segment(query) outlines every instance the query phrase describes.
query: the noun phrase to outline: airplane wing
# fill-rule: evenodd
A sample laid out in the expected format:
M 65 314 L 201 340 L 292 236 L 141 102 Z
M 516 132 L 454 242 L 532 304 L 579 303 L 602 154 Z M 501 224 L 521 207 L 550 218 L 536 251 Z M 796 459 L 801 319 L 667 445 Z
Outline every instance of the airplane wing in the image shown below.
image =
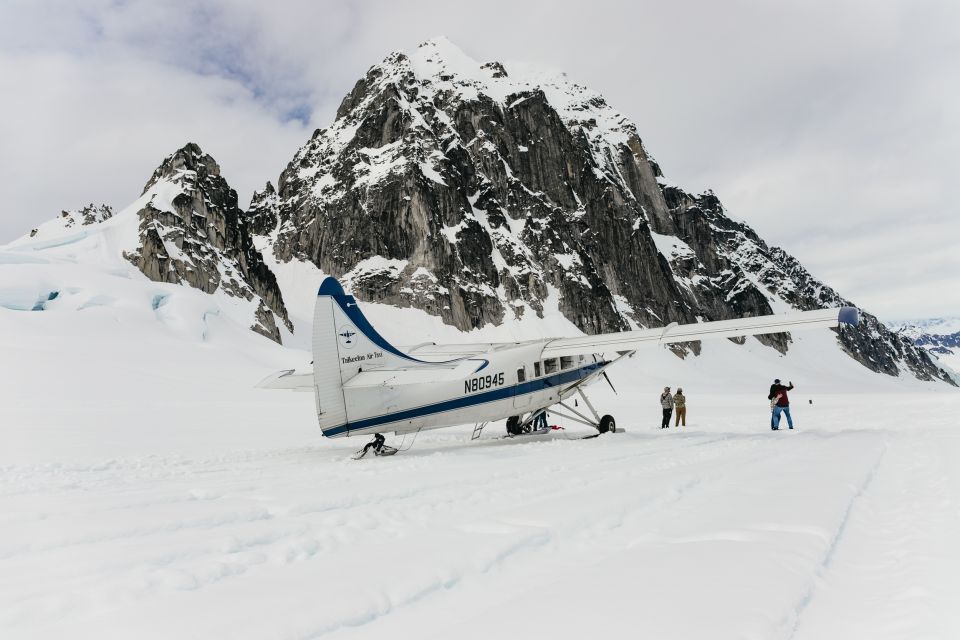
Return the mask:
M 633 351 L 644 347 L 715 338 L 723 338 L 767 334 L 818 328 L 829 328 L 844 324 L 856 325 L 859 321 L 859 311 L 853 307 L 827 309 L 680 325 L 674 323 L 663 328 L 639 330 L 556 339 L 545 345 L 542 358 L 548 358 L 569 355 Z
M 488 352 L 496 346 L 494 343 L 452 344 L 421 343 L 413 346 L 402 346 L 398 347 L 402 352 L 420 359 L 426 359 L 439 358 L 445 361 L 458 358 L 476 356 Z
M 410 355 L 419 358 L 441 358 L 445 360 L 474 357 L 495 351 L 512 348 L 517 346 L 539 342 L 536 340 L 528 340 L 524 341 L 496 343 L 459 343 L 447 344 L 425 343 L 408 347 L 400 347 L 401 350 Z

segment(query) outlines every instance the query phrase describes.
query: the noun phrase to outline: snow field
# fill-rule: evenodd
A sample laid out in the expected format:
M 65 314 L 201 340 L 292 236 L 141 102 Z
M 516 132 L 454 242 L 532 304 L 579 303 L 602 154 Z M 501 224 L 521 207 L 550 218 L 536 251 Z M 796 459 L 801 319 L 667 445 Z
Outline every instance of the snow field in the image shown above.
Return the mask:
M 579 441 L 575 430 L 528 442 L 495 439 L 500 429 L 471 444 L 468 429 L 423 433 L 412 449 L 392 458 L 352 462 L 348 457 L 360 440 L 313 441 L 302 446 L 273 448 L 266 428 L 262 447 L 207 457 L 141 455 L 88 464 L 4 465 L 3 535 L 0 539 L 0 625 L 5 637 L 379 637 L 513 637 L 530 634 L 578 638 L 601 626 L 617 633 L 639 629 L 653 637 L 843 637 L 867 631 L 862 637 L 945 637 L 957 620 L 948 603 L 958 595 L 952 539 L 958 524 L 955 511 L 957 438 L 945 432 L 946 420 L 917 434 L 879 426 L 847 429 L 833 422 L 801 431 L 772 433 L 761 424 L 720 430 L 699 416 L 684 430 L 642 430 Z M 895 401 L 922 414 L 928 398 L 910 393 Z M 893 403 L 876 395 L 871 403 L 889 411 Z M 738 399 L 743 412 L 753 399 Z
M 702 356 L 680 359 L 662 348 L 641 352 L 610 369 L 616 395 L 602 381 L 589 389 L 594 404 L 628 432 L 581 440 L 590 430 L 550 418 L 567 429 L 527 440 L 502 440 L 503 424 L 490 425 L 480 441 L 470 442 L 471 426 L 421 433 L 411 449 L 390 458 L 349 459 L 366 438 L 325 440 L 317 430 L 312 395 L 253 389 L 255 383 L 275 370 L 307 365 L 309 352 L 278 346 L 248 330 L 245 312 L 225 297 L 148 281 L 120 261 L 91 262 L 84 256 L 100 246 L 90 238 L 36 252 L 26 249 L 0 251 L 0 638 L 164 638 L 593 637 L 599 628 L 614 637 L 694 638 L 953 638 L 960 629 L 960 557 L 954 541 L 960 536 L 960 438 L 955 430 L 960 394 L 945 385 L 874 375 L 841 353 L 829 331 L 798 334 L 785 357 L 757 343 L 705 342 Z M 393 342 L 512 340 L 573 331 L 560 315 L 462 335 L 417 310 L 362 305 L 372 322 Z M 766 393 L 773 376 L 792 381 L 795 431 L 770 432 Z M 661 431 L 658 395 L 664 385 L 682 386 L 688 398 L 688 427 Z M 305 299 L 287 303 L 302 330 L 319 274 L 292 266 L 280 272 Z

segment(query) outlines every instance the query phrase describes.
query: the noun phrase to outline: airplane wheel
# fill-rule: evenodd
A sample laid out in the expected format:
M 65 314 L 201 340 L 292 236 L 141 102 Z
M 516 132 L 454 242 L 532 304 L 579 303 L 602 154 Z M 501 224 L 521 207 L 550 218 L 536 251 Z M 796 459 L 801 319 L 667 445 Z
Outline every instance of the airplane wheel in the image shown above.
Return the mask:
M 599 433 L 606 433 L 611 431 L 615 431 L 615 421 L 612 415 L 604 415 L 601 419 L 598 428 Z
M 521 433 L 520 426 L 520 416 L 509 416 L 506 422 L 506 430 L 509 435 L 518 435 Z

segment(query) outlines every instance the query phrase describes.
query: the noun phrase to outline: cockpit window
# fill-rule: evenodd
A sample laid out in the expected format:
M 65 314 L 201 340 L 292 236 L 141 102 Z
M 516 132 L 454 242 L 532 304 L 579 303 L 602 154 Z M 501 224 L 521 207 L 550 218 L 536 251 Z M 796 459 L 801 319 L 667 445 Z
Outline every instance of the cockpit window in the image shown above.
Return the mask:
M 565 356 L 560 358 L 561 369 L 566 370 L 572 368 L 573 364 L 573 356 Z
M 545 375 L 549 375 L 556 372 L 558 369 L 558 360 L 554 358 L 555 359 L 549 359 L 544 361 L 544 371 Z

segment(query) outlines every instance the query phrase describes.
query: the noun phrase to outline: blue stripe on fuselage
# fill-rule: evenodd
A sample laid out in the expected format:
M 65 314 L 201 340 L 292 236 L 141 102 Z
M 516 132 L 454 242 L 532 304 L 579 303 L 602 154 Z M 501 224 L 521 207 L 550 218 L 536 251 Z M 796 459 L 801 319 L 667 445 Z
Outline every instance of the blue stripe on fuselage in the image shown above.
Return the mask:
M 324 436 L 331 437 L 347 432 L 366 429 L 374 426 L 416 418 L 509 398 L 539 391 L 582 379 L 605 366 L 608 362 L 595 362 L 580 368 L 515 385 L 420 407 L 351 422 L 322 431 Z

